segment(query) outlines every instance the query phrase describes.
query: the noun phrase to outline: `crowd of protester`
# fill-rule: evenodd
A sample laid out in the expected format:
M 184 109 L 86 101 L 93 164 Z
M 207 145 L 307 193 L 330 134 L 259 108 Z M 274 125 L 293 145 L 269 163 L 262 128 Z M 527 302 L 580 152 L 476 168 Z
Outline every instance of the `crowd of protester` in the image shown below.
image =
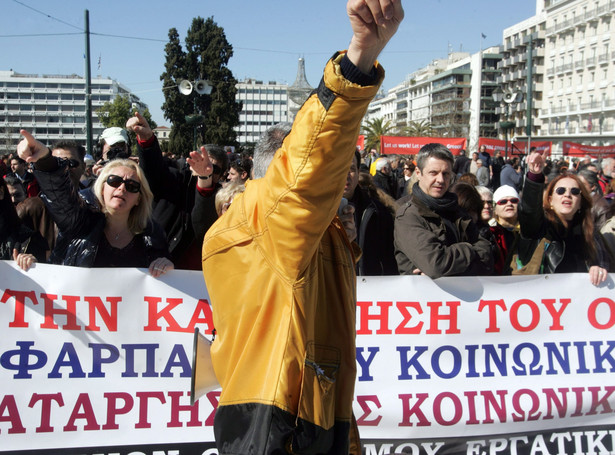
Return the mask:
M 358 275 L 426 274 L 434 278 L 457 275 L 493 275 L 588 272 L 592 283 L 600 284 L 615 267 L 615 160 L 590 158 L 553 161 L 536 152 L 525 157 L 514 156 L 505 160 L 498 151 L 491 155 L 484 146 L 468 157 L 465 149 L 454 158 L 446 149 L 421 150 L 419 155 L 379 155 L 375 150 L 357 151 L 350 167 L 343 196 L 346 208 L 338 213 L 349 237 L 363 251 L 357 266 Z M 202 237 L 219 216 L 223 215 L 237 193 L 242 193 L 259 167 L 250 154 L 238 154 L 228 148 L 208 144 L 182 158 L 163 153 L 154 133 L 142 116 L 135 112 L 124 128 L 108 128 L 101 136 L 93 157 L 86 155 L 83 147 L 72 141 L 60 141 L 48 147 L 22 129 L 23 139 L 14 153 L 0 157 L 1 188 L 0 258 L 15 261 L 25 270 L 36 262 L 92 267 L 144 267 L 155 277 L 175 268 L 200 270 Z M 283 125 L 263 136 L 261 147 L 287 133 L 291 125 Z M 426 168 L 433 164 L 441 165 L 436 178 L 429 180 Z M 128 130 L 137 134 L 136 153 L 132 153 Z M 432 194 L 434 183 L 439 194 Z

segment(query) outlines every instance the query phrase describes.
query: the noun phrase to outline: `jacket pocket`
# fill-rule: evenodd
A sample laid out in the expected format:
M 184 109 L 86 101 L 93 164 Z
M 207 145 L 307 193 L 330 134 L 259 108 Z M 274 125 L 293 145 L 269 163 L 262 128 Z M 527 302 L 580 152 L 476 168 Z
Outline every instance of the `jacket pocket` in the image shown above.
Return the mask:
M 298 418 L 321 427 L 326 430 L 333 427 L 335 420 L 335 411 L 336 399 L 335 394 L 337 373 L 340 366 L 340 353 L 338 349 L 309 343 L 307 349 L 304 365 L 298 414 Z

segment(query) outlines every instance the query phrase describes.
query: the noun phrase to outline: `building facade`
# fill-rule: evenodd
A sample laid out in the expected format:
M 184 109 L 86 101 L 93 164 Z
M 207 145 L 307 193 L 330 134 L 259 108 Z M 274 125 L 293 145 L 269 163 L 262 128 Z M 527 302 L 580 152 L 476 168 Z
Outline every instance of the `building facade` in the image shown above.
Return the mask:
M 0 72 L 0 154 L 14 152 L 20 139 L 19 130 L 26 129 L 44 143 L 51 143 L 58 140 L 74 140 L 83 145 L 86 145 L 86 106 L 85 79 L 76 75 L 50 75 L 20 74 L 10 70 Z M 106 78 L 92 78 L 91 83 L 92 127 L 92 138 L 94 142 L 104 128 L 96 111 L 106 102 L 111 101 L 117 96 L 128 96 L 132 103 L 136 104 L 139 111 L 147 108 L 136 95 L 132 94 L 126 87 L 114 80 Z
M 266 83 L 262 81 L 251 79 L 245 79 L 236 85 L 237 89 L 236 100 L 242 103 L 242 109 L 239 116 L 239 126 L 235 128 L 237 132 L 237 139 L 240 144 L 253 144 L 257 142 L 264 131 L 277 123 L 289 121 L 288 104 L 288 85 L 272 81 Z
M 553 141 L 553 151 L 557 154 L 561 153 L 564 140 L 592 145 L 611 143 L 615 140 L 615 43 L 615 0 L 537 0 L 535 16 L 504 30 L 502 50 L 504 57 L 501 65 L 502 75 L 499 81 L 504 92 L 521 92 L 523 97 L 521 102 L 498 108 L 500 119 L 515 122 L 510 137 L 526 142 L 529 124 L 530 138 Z M 530 73 L 531 84 L 528 84 L 528 69 Z
M 269 127 L 282 122 L 292 122 L 295 115 L 313 90 L 307 80 L 305 72 L 305 62 L 303 58 L 299 58 L 298 63 L 296 81 L 290 86 L 273 81 L 265 82 L 247 78 L 236 85 L 237 89 L 236 101 L 243 103 L 239 119 L 239 126 L 235 128 L 238 142 L 243 145 L 250 145 L 255 144 Z
M 539 118 L 543 125 L 542 136 L 553 141 L 560 147 L 563 141 L 580 142 L 589 145 L 600 145 L 614 142 L 615 136 L 615 0 L 548 0 L 543 2 L 546 18 L 545 39 L 546 37 L 545 54 L 546 65 L 544 97 L 539 114 Z
M 469 147 L 475 147 L 478 142 L 478 137 L 494 137 L 496 117 L 495 108 L 491 95 L 497 84 L 497 78 L 500 73 L 498 66 L 501 56 L 497 46 L 472 55 L 462 52 L 450 53 L 447 59 L 436 59 L 427 66 L 409 75 L 404 82 L 394 87 L 371 103 L 365 121 L 380 118 L 387 120 L 397 133 L 403 134 L 403 129 L 413 123 L 426 123 L 431 125 L 437 137 L 465 137 L 469 139 Z
M 501 75 L 498 79 L 499 87 L 511 102 L 504 102 L 495 109 L 501 122 L 510 122 L 506 132 L 501 130 L 501 134 L 508 132 L 509 137 L 516 140 L 525 141 L 529 131 L 531 137 L 540 137 L 544 134 L 543 122 L 539 115 L 544 96 L 545 44 L 545 33 L 546 15 L 544 11 L 539 11 L 536 15 L 503 31 L 503 43 L 501 47 L 503 58 L 500 63 Z M 528 118 L 528 107 L 531 114 Z M 528 85 L 528 75 L 531 81 Z

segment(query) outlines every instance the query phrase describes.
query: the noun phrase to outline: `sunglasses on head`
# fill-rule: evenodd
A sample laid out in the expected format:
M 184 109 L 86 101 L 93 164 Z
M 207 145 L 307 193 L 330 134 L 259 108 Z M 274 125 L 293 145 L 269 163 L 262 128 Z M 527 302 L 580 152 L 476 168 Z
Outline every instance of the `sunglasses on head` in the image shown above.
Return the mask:
M 127 192 L 133 193 L 137 193 L 140 191 L 141 185 L 140 183 L 134 180 L 130 179 L 123 179 L 122 177 L 112 174 L 107 178 L 106 183 L 110 186 L 114 188 L 119 188 L 123 183 Z
M 502 205 L 506 205 L 507 203 L 518 204 L 519 200 L 518 198 L 511 198 L 509 199 L 501 199 L 496 202 L 496 204 L 502 206 Z
M 577 196 L 581 193 L 581 189 L 577 187 L 568 188 L 566 187 L 558 187 L 553 191 L 558 195 L 563 195 L 565 194 L 567 189 L 571 189 L 570 190 L 571 195 L 576 196 Z

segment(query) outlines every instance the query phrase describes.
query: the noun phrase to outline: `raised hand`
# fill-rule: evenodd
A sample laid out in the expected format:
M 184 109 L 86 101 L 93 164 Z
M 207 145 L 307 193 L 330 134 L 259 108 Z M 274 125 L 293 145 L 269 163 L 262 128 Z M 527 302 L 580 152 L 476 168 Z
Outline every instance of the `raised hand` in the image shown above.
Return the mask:
M 44 157 L 50 153 L 48 147 L 37 140 L 26 130 L 21 129 L 20 133 L 24 138 L 18 143 L 17 152 L 19 157 L 29 163 L 33 163 Z
M 199 151 L 191 151 L 186 161 L 189 165 L 191 170 L 195 175 L 203 177 L 211 176 L 213 172 L 213 166 L 206 150 L 204 146 L 201 146 Z M 198 183 L 200 187 L 205 188 L 212 186 L 212 179 L 210 178 L 207 180 L 199 179 Z
M 542 154 L 539 152 L 535 152 L 531 153 L 527 160 L 528 166 L 528 170 L 533 174 L 541 174 L 546 166 L 546 162 L 548 155 L 548 151 L 545 150 Z
M 347 11 L 353 32 L 353 36 L 349 46 L 347 56 L 363 73 L 369 73 L 379 54 L 397 30 L 404 17 L 404 11 L 400 0 L 349 0 L 347 4 Z
M 136 111 L 133 117 L 129 118 L 126 124 L 126 129 L 135 133 L 140 141 L 147 141 L 152 137 L 154 133 L 146 119 L 140 113 Z

